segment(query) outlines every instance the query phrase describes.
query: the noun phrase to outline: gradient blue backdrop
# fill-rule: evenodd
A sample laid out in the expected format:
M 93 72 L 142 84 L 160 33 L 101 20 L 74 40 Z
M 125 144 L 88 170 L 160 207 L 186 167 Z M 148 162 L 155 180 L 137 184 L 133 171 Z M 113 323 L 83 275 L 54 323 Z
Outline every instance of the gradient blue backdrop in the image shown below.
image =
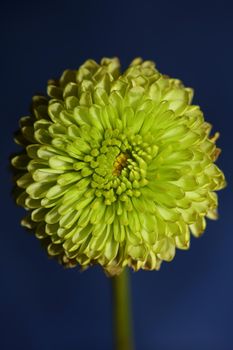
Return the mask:
M 0 350 L 7 350 L 67 350 L 112 350 L 111 317 L 111 292 L 110 283 L 99 268 L 93 268 L 84 273 L 79 273 L 77 269 L 66 271 L 54 261 L 49 260 L 36 239 L 18 225 L 24 211 L 15 206 L 10 196 L 11 179 L 8 167 L 8 155 L 18 149 L 12 142 L 12 135 L 17 126 L 19 117 L 26 114 L 32 96 L 35 92 L 44 91 L 48 79 L 59 76 L 64 69 L 77 67 L 87 58 L 99 59 L 103 56 L 119 56 L 124 67 L 136 56 L 154 60 L 161 71 L 175 77 L 181 78 L 187 86 L 195 88 L 195 102 L 201 105 L 206 117 L 221 133 L 219 144 L 223 151 L 219 161 L 220 167 L 224 169 L 228 180 L 228 188 L 220 193 L 220 219 L 216 222 L 209 222 L 205 235 L 200 239 L 192 238 L 191 249 L 187 252 L 178 251 L 174 261 L 163 264 L 160 272 L 146 272 L 132 273 L 134 319 L 136 350 L 233 350 L 233 274 L 232 251 L 233 244 L 232 225 L 232 154 L 233 138 L 232 134 L 233 102 L 233 14 L 230 2 L 184 1 L 77 1 L 3 1 L 0 6 L 1 63 L 0 67 L 1 157 L 1 200 L 0 268 L 1 272 L 0 303 Z

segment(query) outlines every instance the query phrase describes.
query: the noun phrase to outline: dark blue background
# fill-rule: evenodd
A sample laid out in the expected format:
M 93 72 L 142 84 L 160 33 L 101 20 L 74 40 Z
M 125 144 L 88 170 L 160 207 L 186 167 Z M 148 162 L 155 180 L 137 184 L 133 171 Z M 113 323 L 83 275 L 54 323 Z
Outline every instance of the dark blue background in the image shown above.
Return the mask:
M 1 207 L 0 266 L 1 272 L 0 305 L 1 320 L 0 331 L 0 350 L 51 350 L 71 349 L 90 350 L 112 350 L 111 317 L 111 292 L 110 283 L 99 268 L 93 268 L 84 273 L 73 270 L 65 270 L 54 261 L 49 261 L 35 238 L 27 234 L 19 225 L 23 210 L 15 206 L 10 195 L 11 177 L 7 168 L 9 154 L 18 149 L 11 140 L 20 116 L 27 114 L 32 95 L 38 91 L 44 91 L 48 79 L 59 76 L 64 69 L 77 67 L 87 58 L 99 59 L 103 56 L 119 56 L 124 67 L 136 56 L 156 61 L 159 69 L 163 72 L 183 80 L 185 84 L 195 88 L 195 103 L 200 104 L 208 120 L 221 132 L 220 147 L 224 150 L 218 162 L 228 178 L 228 188 L 220 193 L 220 219 L 216 222 L 209 222 L 206 232 L 201 239 L 192 239 L 191 249 L 187 252 L 178 251 L 174 262 L 163 264 L 160 272 L 144 272 L 132 273 L 132 286 L 136 350 L 219 350 L 233 350 L 233 276 L 232 249 L 233 245 L 232 224 L 232 162 L 233 138 L 232 134 L 233 102 L 233 14 L 230 2 L 186 1 L 103 1 L 77 0 L 60 2 L 22 1 L 8 1 L 0 4 L 1 22 L 1 70 L 0 74 L 1 150 Z

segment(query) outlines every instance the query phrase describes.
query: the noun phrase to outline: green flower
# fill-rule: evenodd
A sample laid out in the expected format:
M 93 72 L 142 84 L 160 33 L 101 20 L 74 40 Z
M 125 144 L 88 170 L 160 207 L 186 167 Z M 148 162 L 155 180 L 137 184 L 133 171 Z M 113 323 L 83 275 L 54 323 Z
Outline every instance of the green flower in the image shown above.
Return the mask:
M 189 249 L 191 232 L 194 236 L 200 236 L 206 228 L 206 217 L 216 219 L 217 197 L 215 191 L 225 187 L 224 175 L 214 163 L 221 151 L 214 145 L 219 133 L 210 137 L 211 125 L 205 121 L 199 107 L 191 104 L 193 93 L 192 89 L 184 87 L 180 81 L 159 73 L 153 62 L 135 59 L 124 73 L 120 74 L 120 64 L 118 58 L 103 58 L 100 64 L 88 59 L 78 70 L 65 70 L 59 80 L 48 81 L 47 96 L 33 96 L 31 115 L 21 118 L 16 142 L 23 146 L 23 151 L 11 160 L 16 169 L 17 203 L 27 209 L 29 214 L 21 223 L 27 227 L 45 244 L 49 255 L 57 257 L 62 264 L 69 267 L 79 265 L 86 267 L 93 264 L 100 264 L 109 275 L 119 274 L 126 265 L 135 269 L 159 269 L 161 262 L 173 260 L 176 248 Z

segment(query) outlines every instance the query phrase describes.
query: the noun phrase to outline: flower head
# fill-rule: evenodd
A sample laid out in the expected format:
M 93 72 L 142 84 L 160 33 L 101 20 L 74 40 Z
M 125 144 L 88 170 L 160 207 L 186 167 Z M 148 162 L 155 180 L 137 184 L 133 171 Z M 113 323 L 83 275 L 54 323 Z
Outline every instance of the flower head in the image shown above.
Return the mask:
M 99 64 L 92 60 L 88 60 L 77 70 L 65 70 L 59 80 L 48 81 L 47 96 L 33 96 L 31 115 L 21 118 L 19 131 L 15 139 L 23 147 L 23 151 L 11 160 L 17 171 L 17 203 L 28 210 L 29 214 L 21 223 L 32 230 L 39 239 L 43 240 L 49 255 L 56 256 L 61 263 L 68 266 L 100 264 L 111 275 L 117 274 L 127 265 L 135 269 L 159 269 L 161 262 L 173 260 L 176 248 L 189 249 L 190 233 L 199 237 L 205 229 L 206 217 L 216 219 L 217 197 L 215 191 L 225 187 L 224 175 L 214 163 L 220 152 L 215 143 L 219 135 L 210 136 L 211 125 L 205 121 L 199 107 L 191 104 L 193 93 L 192 89 L 184 87 L 180 81 L 159 73 L 153 62 L 135 59 L 126 71 L 121 74 L 119 60 L 104 58 Z

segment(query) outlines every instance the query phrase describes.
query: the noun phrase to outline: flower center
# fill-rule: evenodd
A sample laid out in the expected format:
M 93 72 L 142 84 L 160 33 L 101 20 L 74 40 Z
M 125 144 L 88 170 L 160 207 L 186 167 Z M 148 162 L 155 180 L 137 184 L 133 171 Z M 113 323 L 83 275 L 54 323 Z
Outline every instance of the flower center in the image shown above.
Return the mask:
M 128 158 L 128 154 L 124 153 L 120 153 L 116 158 L 114 163 L 113 168 L 112 174 L 115 176 L 119 176 L 121 173 L 122 169 L 126 166 Z

